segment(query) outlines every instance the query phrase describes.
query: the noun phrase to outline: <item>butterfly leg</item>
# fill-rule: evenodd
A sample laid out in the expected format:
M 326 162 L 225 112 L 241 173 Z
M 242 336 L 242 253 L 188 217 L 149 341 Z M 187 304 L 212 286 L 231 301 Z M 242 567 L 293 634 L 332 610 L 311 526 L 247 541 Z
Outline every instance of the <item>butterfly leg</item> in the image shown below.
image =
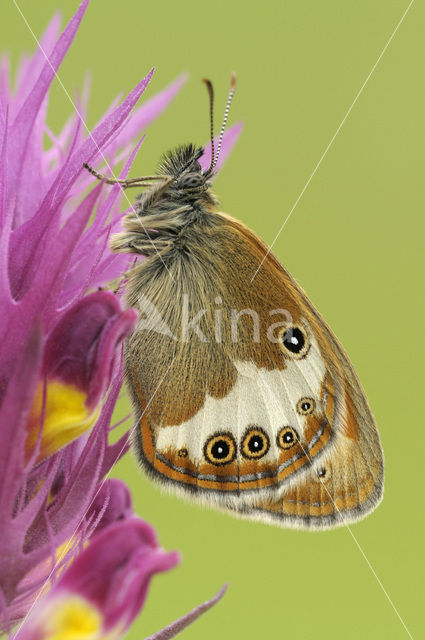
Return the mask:
M 139 201 L 140 205 L 140 214 L 147 215 L 149 211 L 157 202 L 170 185 L 175 181 L 175 177 L 168 177 L 163 178 L 162 182 L 158 184 L 148 192 L 146 192 L 141 196 Z
M 151 186 L 150 182 L 159 180 L 164 181 L 165 176 L 158 175 L 156 176 L 146 176 L 130 179 L 123 179 L 109 178 L 98 172 L 92 167 L 86 163 L 83 163 L 84 168 L 100 181 L 111 185 L 120 184 L 123 189 L 134 187 L 146 187 Z

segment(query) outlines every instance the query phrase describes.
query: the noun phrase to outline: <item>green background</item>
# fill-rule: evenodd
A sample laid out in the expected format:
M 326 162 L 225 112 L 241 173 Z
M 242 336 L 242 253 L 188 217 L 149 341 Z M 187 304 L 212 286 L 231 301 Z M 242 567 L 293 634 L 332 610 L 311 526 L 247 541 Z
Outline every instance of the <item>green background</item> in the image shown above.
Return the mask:
M 425 136 L 425 7 L 415 2 L 273 248 L 301 284 L 345 346 L 362 381 L 378 421 L 386 459 L 385 499 L 380 507 L 364 521 L 351 527 L 354 535 L 413 636 L 419 638 L 423 608 L 423 494 L 424 480 L 423 271 Z M 150 173 L 163 150 L 185 141 L 205 142 L 208 138 L 207 99 L 199 79 L 206 75 L 215 81 L 218 119 L 224 107 L 230 70 L 238 71 L 238 88 L 230 121 L 244 120 L 244 133 L 215 185 L 225 211 L 239 218 L 271 243 L 408 5 L 408 0 L 313 0 L 293 2 L 155 2 L 92 0 L 78 35 L 59 73 L 68 91 L 81 84 L 85 69 L 93 70 L 93 90 L 89 120 L 92 125 L 119 91 L 129 91 L 153 64 L 158 69 L 146 95 L 151 96 L 186 69 L 191 78 L 177 99 L 150 129 L 132 174 Z M 181 636 L 185 638 L 291 638 L 314 639 L 405 638 L 406 632 L 347 528 L 316 533 L 285 530 L 237 519 L 190 504 L 161 492 L 147 481 L 130 455 L 113 471 L 131 485 L 137 511 L 157 528 L 163 547 L 182 551 L 183 560 L 179 568 L 154 580 L 145 608 L 127 638 L 141 640 L 213 594 L 227 580 L 232 584 L 221 603 Z M 11 0 L 1 1 L 1 49 L 10 51 L 15 64 L 21 50 L 33 50 L 33 39 Z M 78 5 L 75 0 L 20 0 L 20 6 L 38 36 L 57 7 L 67 21 Z M 72 108 L 56 82 L 50 112 L 50 125 L 56 132 Z M 125 398 L 120 405 L 121 416 L 129 410 Z

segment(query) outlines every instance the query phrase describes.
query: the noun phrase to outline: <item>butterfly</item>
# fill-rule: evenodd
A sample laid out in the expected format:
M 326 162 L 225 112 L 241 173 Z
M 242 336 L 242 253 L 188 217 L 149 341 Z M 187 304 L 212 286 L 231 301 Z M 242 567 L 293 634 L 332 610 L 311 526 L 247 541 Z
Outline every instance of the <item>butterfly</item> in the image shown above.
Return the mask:
M 220 211 L 211 185 L 236 84 L 233 76 L 218 144 L 215 150 L 212 83 L 206 80 L 210 100 L 211 164 L 204 172 L 199 161 L 205 150 L 190 143 L 165 154 L 157 175 L 120 181 L 124 188 L 132 186 L 147 188 L 136 199 L 133 211 L 124 216 L 123 231 L 112 237 L 111 250 L 145 257 L 127 274 L 126 302 L 140 312 L 139 323 L 125 345 L 125 375 L 134 411 L 133 447 L 142 466 L 150 478 L 198 501 L 236 515 L 288 527 L 327 528 L 359 520 L 376 507 L 383 494 L 383 455 L 377 428 L 365 394 L 347 356 L 333 333 L 300 287 L 262 240 L 240 221 Z M 106 179 L 87 166 L 97 178 Z

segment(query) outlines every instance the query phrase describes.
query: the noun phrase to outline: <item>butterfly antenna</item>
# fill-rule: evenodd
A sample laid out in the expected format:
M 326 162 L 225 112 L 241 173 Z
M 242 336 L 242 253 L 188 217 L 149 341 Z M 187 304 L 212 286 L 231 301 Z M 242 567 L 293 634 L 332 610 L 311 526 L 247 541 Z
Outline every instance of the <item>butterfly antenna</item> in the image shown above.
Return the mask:
M 211 166 L 210 170 L 213 171 L 217 163 L 220 154 L 224 132 L 226 126 L 231 104 L 235 92 L 236 86 L 236 74 L 232 71 L 231 77 L 230 88 L 226 105 L 222 126 L 220 132 L 218 144 L 217 151 Z
M 209 174 L 212 172 L 214 159 L 214 154 L 215 150 L 214 145 L 214 92 L 212 82 L 208 79 L 204 78 L 203 81 L 207 87 L 209 97 L 210 115 L 210 129 L 211 151 L 211 161 L 210 166 L 206 173 Z

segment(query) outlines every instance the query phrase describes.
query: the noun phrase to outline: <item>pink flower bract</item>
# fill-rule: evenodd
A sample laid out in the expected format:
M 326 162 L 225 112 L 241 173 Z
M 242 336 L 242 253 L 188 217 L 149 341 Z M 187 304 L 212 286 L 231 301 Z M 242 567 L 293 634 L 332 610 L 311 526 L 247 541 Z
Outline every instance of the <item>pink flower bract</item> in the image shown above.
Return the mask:
M 106 163 L 110 173 L 118 163 L 125 162 L 119 176 L 125 179 L 141 143 L 140 137 L 149 123 L 165 109 L 185 81 L 183 76 L 138 108 L 136 104 L 152 79 L 152 69 L 120 104 L 114 104 L 88 135 L 85 129 L 88 91 L 77 102 L 78 112 L 71 116 L 57 135 L 46 124 L 49 90 L 57 71 L 72 42 L 89 2 L 84 0 L 60 37 L 58 15 L 51 21 L 34 56 L 22 59 L 12 91 L 8 58 L 3 56 L 0 73 L 0 472 L 2 479 L 0 490 L 0 633 L 18 628 L 18 638 L 29 638 L 37 627 L 21 623 L 39 598 L 34 624 L 44 616 L 51 601 L 67 592 L 93 605 L 106 633 L 115 626 L 124 632 L 142 606 L 151 575 L 174 565 L 178 558 L 159 549 L 152 529 L 133 514 L 128 489 L 119 481 L 104 481 L 107 473 L 128 447 L 128 433 L 110 444 L 111 417 L 122 383 L 122 342 L 135 325 L 137 315 L 132 309 L 124 310 L 114 293 L 97 289 L 120 277 L 130 265 L 128 256 L 110 254 L 108 239 L 121 220 L 123 191 L 119 184 L 107 189 L 83 168 L 83 162 L 99 168 Z M 215 602 L 214 598 L 163 631 L 170 638 Z M 225 133 L 220 163 L 228 154 L 240 130 L 238 125 Z M 51 142 L 47 149 L 43 147 L 46 135 Z M 209 162 L 207 146 L 203 162 Z
M 111 292 L 86 293 L 120 276 L 127 266 L 127 260 L 108 252 L 109 231 L 121 216 L 121 188 L 106 190 L 83 169 L 83 161 L 97 165 L 106 157 L 111 165 L 129 156 L 135 138 L 165 108 L 183 83 L 183 77 L 139 108 L 133 109 L 150 81 L 152 70 L 118 106 L 112 107 L 88 136 L 85 132 L 80 115 L 74 114 L 56 137 L 45 124 L 50 84 L 73 39 L 89 2 L 85 0 L 58 39 L 59 20 L 55 16 L 43 36 L 41 49 L 21 63 L 14 92 L 10 88 L 7 57 L 3 58 L 0 79 L 0 413 L 0 470 L 3 478 L 0 493 L 2 532 L 0 539 L 0 631 L 10 630 L 27 612 L 46 580 L 54 580 L 93 532 L 95 517 L 87 513 L 106 473 L 127 448 L 127 435 L 113 445 L 108 444 L 111 416 L 122 381 L 120 344 L 133 327 L 137 316 L 133 310 L 124 311 Z M 47 133 L 53 142 L 47 150 L 43 149 L 43 137 Z M 121 175 L 128 173 L 134 154 L 130 155 Z M 63 557 L 56 551 L 65 544 Z M 79 108 L 84 117 L 84 100 Z M 74 440 L 85 431 L 83 439 Z

